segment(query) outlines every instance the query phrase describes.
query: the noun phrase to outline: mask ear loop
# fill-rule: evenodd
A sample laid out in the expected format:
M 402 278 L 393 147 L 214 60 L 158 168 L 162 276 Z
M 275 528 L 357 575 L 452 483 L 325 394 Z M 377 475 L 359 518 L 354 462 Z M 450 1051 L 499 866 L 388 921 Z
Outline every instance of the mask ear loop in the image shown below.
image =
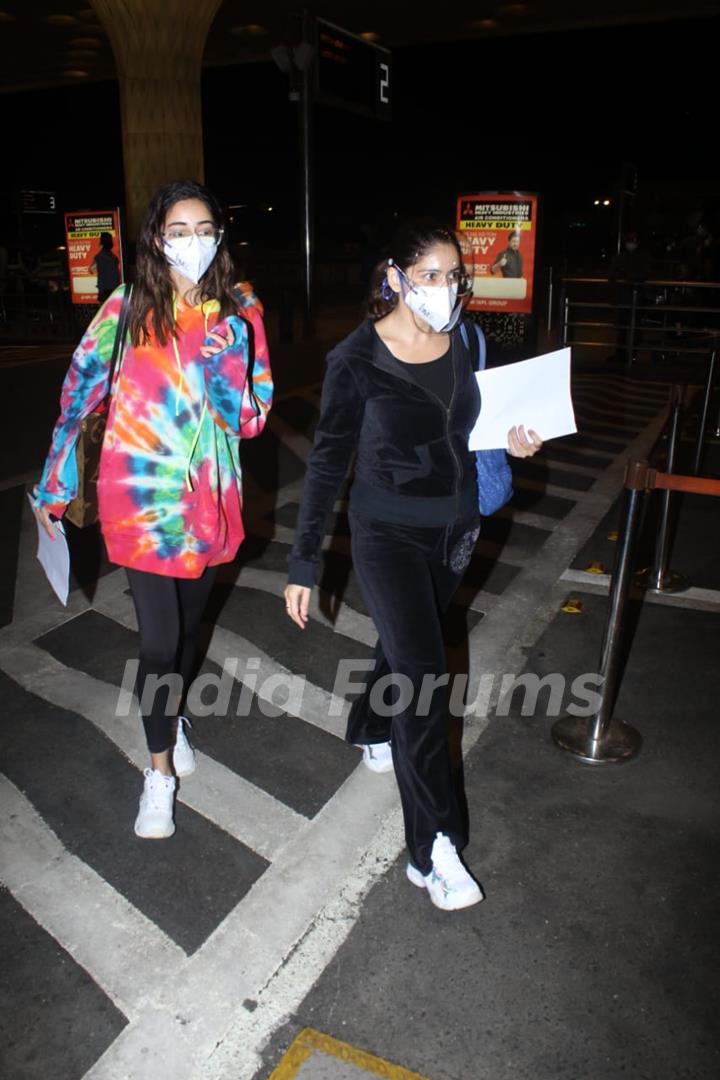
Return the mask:
M 380 297 L 383 301 L 388 302 L 394 298 L 396 294 L 390 285 L 386 273 L 383 278 L 380 288 Z M 388 268 L 395 266 L 393 258 L 388 258 L 387 262 Z
M 463 301 L 461 297 L 457 297 L 455 305 L 451 313 L 450 319 L 443 329 L 443 332 L 448 332 L 454 329 L 461 319 L 463 311 Z
M 404 271 L 391 259 L 389 262 L 389 266 L 393 266 L 399 276 L 403 299 L 404 299 L 408 292 L 414 292 L 416 291 L 411 281 L 407 277 Z
M 404 301 L 408 294 L 417 292 L 414 285 L 408 278 L 405 272 L 390 259 L 389 264 L 394 266 L 399 276 L 402 296 Z M 411 308 L 409 308 L 413 321 L 417 329 L 423 333 L 428 333 L 418 321 L 416 314 Z

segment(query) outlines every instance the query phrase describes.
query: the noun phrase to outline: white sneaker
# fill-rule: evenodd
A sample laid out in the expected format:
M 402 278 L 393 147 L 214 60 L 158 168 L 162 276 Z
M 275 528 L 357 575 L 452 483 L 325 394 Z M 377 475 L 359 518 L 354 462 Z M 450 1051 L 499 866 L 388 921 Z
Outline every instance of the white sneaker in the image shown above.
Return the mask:
M 366 767 L 370 770 L 377 773 L 383 773 L 392 771 L 393 767 L 393 762 L 391 748 L 391 744 L 389 741 L 380 743 L 363 745 L 363 761 Z
M 162 775 L 158 770 L 144 769 L 145 785 L 140 799 L 139 810 L 135 823 L 134 830 L 139 837 L 151 839 L 161 839 L 171 837 L 176 829 L 173 819 L 173 806 L 176 783 L 175 777 Z
M 483 900 L 484 895 L 479 885 L 465 868 L 449 838 L 444 833 L 438 833 L 434 842 L 431 855 L 433 867 L 429 874 L 424 875 L 409 862 L 407 866 L 407 876 L 411 883 L 421 888 L 427 888 L 432 903 L 437 907 L 444 910 L 456 910 L 471 906 Z
M 184 727 L 192 727 L 189 719 L 183 716 L 178 716 L 176 740 L 173 752 L 173 765 L 176 776 L 180 778 L 190 775 L 195 771 L 196 763 L 194 751 L 187 738 Z

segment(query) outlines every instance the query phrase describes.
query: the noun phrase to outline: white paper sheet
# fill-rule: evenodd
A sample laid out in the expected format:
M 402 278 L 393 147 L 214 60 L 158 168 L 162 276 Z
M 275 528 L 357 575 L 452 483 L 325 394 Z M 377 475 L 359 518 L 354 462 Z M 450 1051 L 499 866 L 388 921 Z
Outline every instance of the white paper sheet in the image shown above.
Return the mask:
M 64 528 L 61 521 L 50 522 L 55 535 L 52 541 L 41 524 L 36 518 L 38 533 L 38 546 L 37 557 L 43 568 L 50 584 L 63 605 L 67 605 L 69 589 L 70 558 L 68 545 Z M 34 506 L 32 497 L 28 494 L 29 503 Z
M 516 363 L 477 372 L 476 376 L 482 397 L 481 412 L 477 423 L 470 435 L 469 446 L 471 450 L 507 448 L 508 430 L 515 425 L 524 425 L 526 431 L 532 428 L 544 441 L 577 431 L 570 389 L 570 347 Z

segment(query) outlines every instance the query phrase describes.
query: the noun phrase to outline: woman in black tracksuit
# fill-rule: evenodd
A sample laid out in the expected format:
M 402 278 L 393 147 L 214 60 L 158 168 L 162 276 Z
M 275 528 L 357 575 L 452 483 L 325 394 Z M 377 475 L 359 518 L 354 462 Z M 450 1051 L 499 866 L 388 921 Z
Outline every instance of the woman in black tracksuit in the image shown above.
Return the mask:
M 370 317 L 328 355 L 320 415 L 306 480 L 285 593 L 288 615 L 304 628 L 327 521 L 355 450 L 357 454 L 349 507 L 353 563 L 367 607 L 379 633 L 374 672 L 350 713 L 347 740 L 364 748 L 365 763 L 376 772 L 394 767 L 402 803 L 409 856 L 408 877 L 416 885 L 427 888 L 434 905 L 450 911 L 481 901 L 483 893 L 456 853 L 467 842 L 451 775 L 447 728 L 447 679 L 441 620 L 469 562 L 480 529 L 474 453 L 468 450 L 468 436 L 479 415 L 480 399 L 469 346 L 476 339 L 457 328 L 465 279 L 456 235 L 441 226 L 421 223 L 402 228 L 394 240 L 391 257 L 375 270 Z M 536 434 L 512 427 L 507 447 L 516 457 L 534 454 L 541 444 Z

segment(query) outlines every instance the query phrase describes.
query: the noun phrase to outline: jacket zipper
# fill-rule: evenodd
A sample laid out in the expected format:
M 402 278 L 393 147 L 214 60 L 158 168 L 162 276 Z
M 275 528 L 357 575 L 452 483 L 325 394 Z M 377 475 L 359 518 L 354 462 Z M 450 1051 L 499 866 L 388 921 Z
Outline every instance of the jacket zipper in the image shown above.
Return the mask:
M 451 358 L 451 365 L 453 376 L 453 380 L 450 401 L 447 407 L 437 394 L 416 383 L 413 384 L 425 392 L 428 396 L 433 397 L 438 403 L 444 414 L 445 424 L 445 435 L 452 458 L 454 466 L 455 480 L 453 494 L 457 501 L 459 494 L 460 465 L 449 435 L 449 419 L 455 396 L 457 380 L 456 376 L 454 343 L 451 336 L 450 342 Z

